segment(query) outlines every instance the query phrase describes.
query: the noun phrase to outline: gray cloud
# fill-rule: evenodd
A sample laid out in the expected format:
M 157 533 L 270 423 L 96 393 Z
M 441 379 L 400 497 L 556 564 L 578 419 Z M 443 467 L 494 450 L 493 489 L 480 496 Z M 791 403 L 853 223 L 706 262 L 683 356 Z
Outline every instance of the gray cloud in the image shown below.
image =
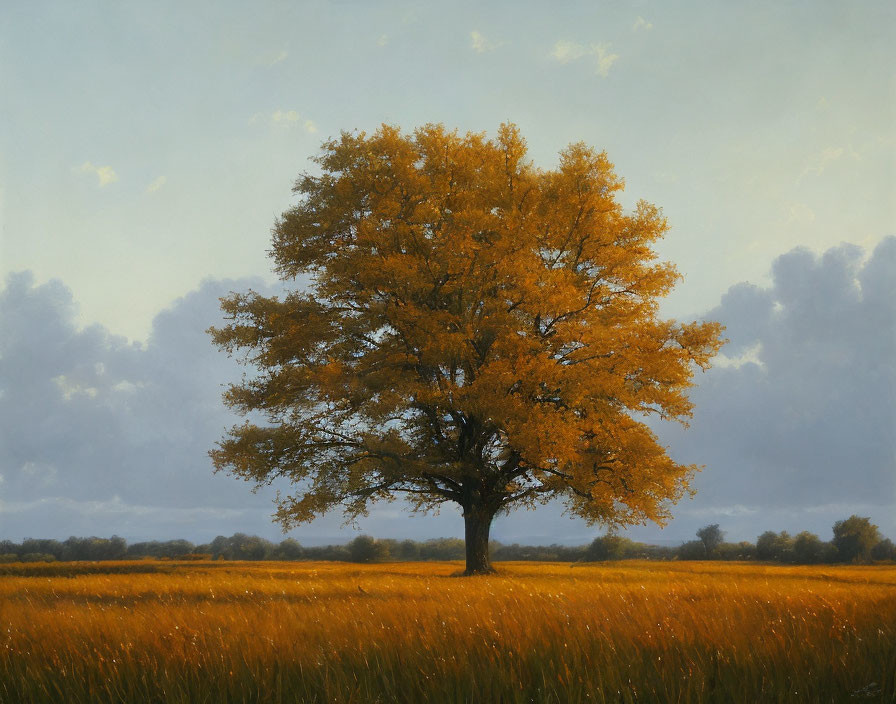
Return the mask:
M 697 409 L 690 429 L 662 428 L 659 432 L 679 460 L 706 465 L 696 482 L 697 500 L 683 504 L 677 513 L 681 518 L 728 514 L 733 523 L 764 525 L 764 517 L 776 516 L 786 529 L 809 527 L 827 533 L 833 520 L 863 510 L 892 534 L 896 528 L 896 326 L 896 237 L 883 240 L 863 265 L 863 250 L 850 244 L 830 249 L 820 256 L 799 248 L 775 259 L 771 288 L 761 288 L 748 284 L 733 285 L 706 317 L 726 323 L 730 343 L 723 352 L 739 363 L 718 366 L 700 378 L 693 394 Z
M 252 494 L 248 484 L 214 473 L 206 453 L 236 419 L 220 404 L 221 385 L 238 377 L 240 366 L 212 347 L 204 331 L 221 320 L 217 298 L 231 290 L 272 291 L 259 280 L 207 281 L 157 314 L 147 344 L 133 344 L 99 326 L 77 328 L 72 293 L 58 280 L 37 286 L 28 272 L 11 275 L 0 293 L 0 533 L 10 538 L 119 533 L 132 539 L 185 537 L 196 541 L 239 530 L 275 538 L 280 534 L 271 520 L 273 489 Z M 764 529 L 812 530 L 827 536 L 833 521 L 855 512 L 872 516 L 885 532 L 896 538 L 896 356 L 896 238 L 887 238 L 866 261 L 860 248 L 845 244 L 819 256 L 797 249 L 776 259 L 770 288 L 743 283 L 731 287 L 707 317 L 727 324 L 729 362 L 698 376 L 693 395 L 697 409 L 689 430 L 666 424 L 656 430 L 678 460 L 707 466 L 696 479 L 697 497 L 676 507 L 676 519 L 663 534 L 650 527 L 629 531 L 636 538 L 665 541 L 687 539 L 702 524 L 720 522 L 733 539 L 752 539 Z M 502 541 L 585 542 L 595 531 L 550 505 L 534 513 L 517 512 L 497 520 L 494 536 Z M 362 523 L 363 530 L 383 537 L 459 535 L 462 525 L 456 512 L 447 509 L 437 516 L 410 517 L 399 502 L 378 507 Z M 303 542 L 314 543 L 345 536 L 339 515 L 328 515 L 293 533 Z
M 258 279 L 208 280 L 155 316 L 147 344 L 133 344 L 97 325 L 79 329 L 74 321 L 77 310 L 70 290 L 57 279 L 38 286 L 29 271 L 10 275 L 0 293 L 0 536 L 11 539 L 116 533 L 130 539 L 183 537 L 198 541 L 241 530 L 274 539 L 282 537 L 271 516 L 276 485 L 253 494 L 249 484 L 214 472 L 207 452 L 237 418 L 221 405 L 222 386 L 239 378 L 242 368 L 212 346 L 205 329 L 221 322 L 218 299 L 230 291 L 252 288 L 268 296 L 276 292 Z M 463 523 L 450 509 L 438 516 L 412 518 L 394 504 L 381 506 L 363 524 L 364 530 L 382 536 L 414 535 L 430 538 L 458 532 Z M 293 533 L 308 544 L 336 541 L 346 536 L 340 515 L 327 515 Z
M 234 419 L 220 403 L 221 385 L 239 373 L 234 364 L 212 347 L 204 330 L 220 320 L 217 299 L 232 289 L 264 288 L 260 280 L 207 281 L 157 315 L 147 344 L 132 344 L 97 325 L 78 330 L 74 322 L 75 307 L 70 290 L 56 280 L 37 286 L 29 273 L 11 274 L 0 296 L 0 464 L 3 531 L 11 534 L 65 535 L 81 526 L 93 526 L 98 533 L 111 533 L 129 524 L 134 534 L 168 535 L 194 533 L 208 509 L 232 517 L 226 510 L 240 510 L 269 522 L 270 493 L 252 496 L 244 484 L 224 476 L 213 476 L 206 452 Z M 184 526 L 184 516 L 195 515 L 191 525 Z

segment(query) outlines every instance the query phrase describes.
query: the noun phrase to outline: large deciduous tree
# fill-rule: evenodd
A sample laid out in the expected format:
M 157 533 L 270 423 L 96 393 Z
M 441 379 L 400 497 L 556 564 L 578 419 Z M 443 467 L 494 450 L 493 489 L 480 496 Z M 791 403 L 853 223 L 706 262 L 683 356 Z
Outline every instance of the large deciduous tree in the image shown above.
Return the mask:
M 651 245 L 668 229 L 660 210 L 644 201 L 625 213 L 615 197 L 623 186 L 605 155 L 578 143 L 565 149 L 555 170 L 539 170 L 526 161 L 526 145 L 515 126 L 503 124 L 495 140 L 430 124 L 409 135 L 385 125 L 374 134 L 348 133 L 323 145 L 318 174 L 306 174 L 296 182 L 297 203 L 274 225 L 272 255 L 279 276 L 304 284 L 281 298 L 239 292 L 221 300 L 229 324 L 210 330 L 215 343 L 227 352 L 243 351 L 243 361 L 259 372 L 227 390 L 225 402 L 256 421 L 235 426 L 210 454 L 217 468 L 263 484 L 282 476 L 295 484 L 295 492 L 279 498 L 276 516 L 287 527 L 339 506 L 350 520 L 365 514 L 371 502 L 406 494 L 417 509 L 434 509 L 449 501 L 460 505 L 465 518 L 466 574 L 489 572 L 489 526 L 499 512 L 560 497 L 574 514 L 612 526 L 668 518 L 668 503 L 680 498 L 695 467 L 674 463 L 643 420 L 651 414 L 684 422 L 693 408 L 686 395 L 696 366 L 706 368 L 719 347 L 721 326 L 712 322 L 683 324 L 658 317 L 658 300 L 671 290 L 679 275 L 671 264 L 657 262 Z

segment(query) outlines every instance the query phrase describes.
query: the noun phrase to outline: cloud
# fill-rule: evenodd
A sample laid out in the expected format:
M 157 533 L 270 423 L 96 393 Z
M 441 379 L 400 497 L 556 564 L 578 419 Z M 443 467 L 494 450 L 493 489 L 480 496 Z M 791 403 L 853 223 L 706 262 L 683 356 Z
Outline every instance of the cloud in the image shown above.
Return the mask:
M 564 40 L 561 40 L 556 43 L 552 52 L 551 56 L 562 64 L 565 64 L 580 58 L 588 54 L 589 50 L 584 45 Z
M 271 120 L 276 123 L 297 123 L 299 120 L 299 114 L 294 110 L 285 111 L 277 110 L 271 114 Z
M 38 285 L 28 272 L 10 275 L 0 293 L 0 474 L 4 475 L 3 500 L 21 507 L 45 500 L 74 502 L 70 506 L 90 507 L 85 502 L 107 502 L 117 497 L 126 504 L 175 510 L 207 506 L 245 510 L 261 525 L 270 525 L 271 495 L 253 497 L 242 482 L 214 475 L 206 453 L 235 418 L 220 403 L 221 384 L 239 377 L 239 367 L 211 345 L 204 330 L 221 321 L 218 298 L 232 289 L 270 291 L 260 280 L 207 281 L 157 315 L 147 344 L 131 344 L 100 326 L 76 327 L 76 307 L 70 290 L 57 280 Z M 35 514 L 5 521 L 5 528 L 13 532 L 16 526 L 42 525 L 42 535 L 69 535 L 71 528 L 58 517 L 34 507 Z M 146 535 L 154 530 L 148 517 L 139 531 Z M 105 533 L 116 532 L 115 523 L 110 518 Z
M 841 159 L 844 155 L 849 156 L 853 159 L 860 159 L 859 155 L 852 149 L 848 149 L 841 147 L 828 146 L 813 156 L 797 178 L 796 183 L 798 186 L 805 177 L 811 175 L 820 176 L 825 172 L 829 165 Z
M 586 45 L 560 39 L 555 45 L 550 56 L 562 64 L 567 64 L 589 56 L 594 60 L 596 73 L 603 77 L 607 77 L 611 68 L 618 59 L 620 55 L 611 52 L 611 45 L 606 43 Z
M 611 67 L 619 57 L 618 54 L 613 54 L 609 53 L 610 49 L 610 44 L 602 44 L 593 47 L 593 52 L 597 58 L 597 73 L 603 77 L 608 76 Z
M 253 63 L 256 67 L 271 68 L 285 61 L 289 56 L 289 52 L 285 48 L 277 49 L 272 47 L 257 54 L 253 60 Z
M 837 160 L 843 155 L 845 151 L 843 147 L 830 147 L 830 146 L 823 149 L 819 157 L 819 163 L 823 166 L 827 164 L 828 162 Z
M 268 66 L 271 67 L 284 61 L 288 58 L 289 54 L 285 49 L 279 52 L 268 61 Z
M 148 193 L 154 193 L 161 189 L 167 182 L 167 178 L 163 175 L 157 178 L 147 186 L 146 191 Z
M 70 290 L 59 280 L 38 285 L 29 272 L 11 275 L 0 293 L 0 476 L 4 477 L 0 513 L 4 518 L 5 538 L 20 539 L 26 535 L 63 538 L 69 535 L 122 535 L 130 540 L 184 538 L 196 541 L 241 531 L 276 539 L 280 529 L 271 521 L 274 491 L 283 485 L 251 493 L 249 484 L 214 472 L 207 453 L 230 425 L 239 421 L 221 403 L 222 384 L 238 380 L 242 368 L 211 345 L 204 330 L 222 322 L 218 298 L 230 291 L 252 288 L 267 296 L 279 291 L 258 280 L 208 280 L 158 314 L 146 345 L 131 344 L 100 326 L 78 328 L 74 323 L 77 308 Z M 363 529 L 378 536 L 426 538 L 462 534 L 462 520 L 456 507 L 447 507 L 437 515 L 413 517 L 393 504 L 374 507 Z M 500 518 L 495 527 L 496 538 L 550 543 L 562 539 L 585 543 L 594 531 L 585 524 L 549 509 L 541 514 L 537 530 L 526 511 Z M 342 514 L 334 513 L 294 532 L 303 543 L 316 544 L 345 539 Z
M 285 110 L 279 109 L 269 113 L 257 112 L 248 119 L 249 124 L 255 124 L 266 123 L 274 125 L 289 127 L 300 127 L 310 134 L 315 134 L 318 130 L 316 124 L 310 119 L 305 118 L 298 112 L 294 110 Z
M 471 46 L 474 51 L 478 53 L 484 53 L 495 49 L 503 45 L 503 42 L 491 42 L 477 30 L 473 30 L 470 35 L 471 37 Z
M 377 41 L 377 45 L 378 47 L 382 47 L 386 46 L 389 42 L 389 38 L 387 34 L 381 34 Z
M 791 203 L 788 207 L 788 216 L 786 221 L 787 225 L 793 223 L 801 225 L 809 225 L 813 223 L 816 217 L 814 212 L 806 203 Z
M 147 344 L 133 344 L 98 325 L 78 328 L 72 292 L 58 280 L 38 284 L 28 272 L 10 275 L 0 293 L 0 471 L 3 493 L 1 508 L 7 537 L 122 534 L 126 537 L 206 539 L 239 530 L 275 538 L 279 531 L 270 518 L 274 486 L 252 495 L 248 484 L 214 472 L 206 453 L 236 419 L 221 403 L 221 385 L 238 379 L 242 369 L 211 345 L 204 330 L 221 322 L 218 298 L 230 291 L 252 288 L 267 296 L 280 290 L 259 280 L 207 280 L 155 316 Z M 696 406 L 690 429 L 658 423 L 656 432 L 678 461 L 707 466 L 695 479 L 696 498 L 674 508 L 675 519 L 663 537 L 672 541 L 690 538 L 699 526 L 719 521 L 732 539 L 753 539 L 765 529 L 810 530 L 826 536 L 833 522 L 854 513 L 871 516 L 888 536 L 896 538 L 896 364 L 896 238 L 889 237 L 869 255 L 856 246 L 843 245 L 818 255 L 799 248 L 776 259 L 768 287 L 743 282 L 731 287 L 706 317 L 724 322 L 729 341 L 720 364 L 696 378 L 692 396 Z M 536 519 L 525 510 L 512 513 L 496 522 L 494 537 L 507 542 L 587 542 L 595 530 L 564 515 L 555 503 L 538 510 Z M 462 524 L 455 509 L 414 519 L 391 506 L 375 507 L 362 527 L 382 537 L 460 535 Z M 338 540 L 342 519 L 337 513 L 296 530 L 301 542 Z M 657 540 L 655 527 L 630 530 L 635 538 Z
M 81 166 L 75 170 L 81 173 L 95 174 L 98 180 L 98 186 L 102 188 L 114 182 L 118 181 L 118 176 L 112 167 L 108 165 L 102 166 L 97 166 L 86 160 Z
M 641 30 L 645 31 L 649 31 L 653 28 L 653 24 L 647 21 L 642 17 L 638 16 L 634 22 L 632 26 L 632 30 L 636 32 Z
M 724 355 L 739 364 L 723 364 L 698 377 L 692 397 L 697 408 L 690 429 L 664 428 L 658 431 L 680 461 L 705 464 L 708 468 L 696 478 L 697 508 L 743 505 L 764 513 L 815 514 L 817 522 L 847 517 L 853 505 L 888 523 L 884 532 L 896 530 L 892 517 L 896 510 L 896 355 L 896 237 L 883 240 L 866 261 L 862 249 L 846 244 L 819 255 L 798 248 L 774 260 L 772 286 L 762 287 L 744 283 L 732 286 L 706 318 L 724 322 L 730 341 Z M 818 507 L 836 505 L 843 515 L 820 515 Z

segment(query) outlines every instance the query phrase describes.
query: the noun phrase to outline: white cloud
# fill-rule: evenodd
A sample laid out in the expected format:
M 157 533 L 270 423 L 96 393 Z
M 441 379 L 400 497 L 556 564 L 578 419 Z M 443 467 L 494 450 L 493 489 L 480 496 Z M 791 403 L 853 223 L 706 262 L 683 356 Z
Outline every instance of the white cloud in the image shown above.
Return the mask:
M 794 223 L 803 225 L 807 225 L 813 223 L 816 217 L 814 212 L 807 204 L 798 202 L 789 204 L 789 211 L 786 223 L 789 224 Z
M 760 507 L 735 504 L 736 505 L 714 506 L 691 509 L 683 509 L 677 512 L 679 515 L 690 516 L 706 519 L 721 517 L 753 516 L 763 511 Z
M 657 183 L 668 184 L 674 184 L 679 182 L 679 175 L 673 171 L 657 170 L 652 173 L 653 178 Z
M 280 63 L 288 58 L 289 53 L 285 50 L 282 50 L 277 54 L 268 62 L 268 66 L 273 66 Z
M 289 52 L 285 49 L 270 48 L 256 55 L 252 63 L 258 67 L 270 68 L 285 61 L 289 56 Z
M 831 161 L 837 160 L 839 158 L 844 154 L 845 150 L 841 147 L 827 147 L 820 153 L 820 163 L 824 165 Z
M 829 165 L 839 160 L 846 155 L 856 160 L 860 159 L 859 155 L 851 147 L 848 151 L 843 147 L 828 146 L 812 157 L 809 164 L 805 167 L 796 180 L 797 186 L 807 175 L 812 175 L 819 176 L 824 173 Z
M 147 186 L 146 191 L 148 193 L 153 193 L 161 189 L 165 184 L 167 182 L 167 178 L 163 175 L 157 178 Z
M 98 180 L 98 186 L 102 188 L 114 182 L 118 181 L 118 176 L 112 167 L 108 165 L 101 166 L 97 166 L 86 160 L 77 170 L 81 173 L 88 173 L 96 175 Z
M 212 506 L 201 506 L 181 508 L 174 508 L 169 506 L 147 505 L 126 502 L 116 495 L 109 499 L 99 500 L 77 500 L 57 496 L 40 498 L 32 501 L 0 501 L 0 506 L 4 513 L 14 514 L 35 511 L 73 511 L 86 514 L 100 515 L 105 518 L 121 516 L 130 516 L 153 517 L 159 520 L 175 520 L 182 523 L 198 519 L 237 518 L 244 516 L 249 510 Z
M 618 60 L 619 55 L 611 52 L 611 45 L 607 43 L 586 45 L 560 39 L 555 45 L 551 57 L 563 64 L 569 63 L 590 56 L 595 60 L 595 72 L 602 77 L 607 77 L 612 66 Z
M 284 111 L 280 110 L 276 110 L 271 116 L 272 121 L 276 123 L 284 122 L 285 123 L 294 123 L 299 121 L 299 114 L 294 110 Z
M 632 28 L 633 31 L 637 31 L 641 30 L 648 31 L 652 29 L 653 25 L 642 17 L 638 16 L 633 25 Z
M 20 471 L 32 485 L 42 488 L 47 487 L 55 483 L 57 478 L 57 469 L 54 465 L 39 462 L 27 461 L 20 467 Z
M 619 58 L 619 54 L 610 54 L 610 44 L 602 44 L 592 47 L 597 58 L 597 73 L 603 77 L 607 76 L 611 67 Z
M 65 375 L 60 375 L 51 379 L 58 387 L 63 399 L 67 401 L 71 400 L 77 395 L 82 394 L 94 399 L 100 391 L 95 387 L 80 383 L 77 379 L 70 378 Z
M 713 363 L 714 367 L 732 367 L 736 369 L 741 367 L 746 364 L 755 364 L 760 367 L 765 367 L 761 357 L 761 342 L 756 342 L 743 350 L 740 354 L 733 356 L 727 355 L 724 348 L 715 359 Z
M 294 110 L 285 110 L 279 109 L 269 114 L 260 111 L 252 115 L 247 122 L 250 124 L 257 124 L 266 122 L 272 124 L 288 127 L 294 127 L 301 126 L 308 134 L 315 134 L 318 130 L 317 126 L 311 119 L 305 118 L 298 112 Z
M 389 38 L 387 34 L 381 34 L 377 41 L 377 46 L 382 47 L 386 46 L 389 42 Z
M 551 56 L 562 64 L 565 64 L 585 56 L 589 51 L 584 45 L 564 40 L 561 40 L 556 43 L 552 52 Z
M 470 34 L 471 38 L 471 43 L 472 49 L 478 53 L 482 53 L 496 49 L 504 43 L 490 42 L 486 37 L 477 30 L 473 30 Z

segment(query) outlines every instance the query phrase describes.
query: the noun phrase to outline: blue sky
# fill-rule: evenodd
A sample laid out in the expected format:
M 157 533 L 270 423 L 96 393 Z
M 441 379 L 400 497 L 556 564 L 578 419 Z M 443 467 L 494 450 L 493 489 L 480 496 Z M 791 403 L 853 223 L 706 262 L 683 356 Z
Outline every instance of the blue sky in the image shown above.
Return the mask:
M 579 140 L 605 150 L 626 182 L 625 205 L 643 198 L 662 207 L 673 228 L 658 249 L 685 277 L 662 309 L 670 316 L 692 317 L 714 310 L 737 336 L 755 335 L 694 392 L 709 409 L 736 411 L 737 399 L 722 400 L 755 366 L 770 386 L 801 380 L 799 441 L 741 464 L 732 459 L 772 430 L 735 420 L 744 435 L 722 442 L 696 420 L 691 434 L 669 433 L 672 450 L 708 467 L 698 478 L 698 504 L 685 503 L 667 532 L 644 528 L 644 537 L 687 538 L 696 522 L 719 515 L 747 538 L 752 524 L 797 530 L 796 519 L 821 532 L 851 507 L 883 522 L 896 500 L 894 483 L 892 320 L 864 295 L 895 275 L 888 237 L 896 233 L 896 56 L 891 44 L 896 26 L 893 3 L 519 3 L 224 3 L 45 2 L 0 8 L 0 266 L 7 336 L 0 357 L 0 413 L 22 418 L 21 378 L 31 379 L 32 438 L 6 436 L 0 451 L 0 532 L 55 536 L 86 532 L 161 536 L 152 524 L 166 521 L 187 538 L 230 530 L 220 511 L 240 511 L 252 532 L 269 531 L 270 499 L 212 472 L 204 453 L 227 421 L 217 405 L 217 385 L 235 372 L 213 354 L 200 332 L 214 322 L 214 297 L 230 288 L 275 285 L 265 253 L 273 220 L 292 202 L 291 186 L 324 140 L 344 130 L 372 130 L 385 121 L 409 129 L 428 122 L 491 133 L 505 120 L 519 124 L 536 165 L 551 167 L 563 146 Z M 874 469 L 843 468 L 863 491 L 800 494 L 799 510 L 766 495 L 732 496 L 740 477 L 770 465 L 799 483 L 818 483 L 818 441 L 848 422 L 827 401 L 831 387 L 871 389 L 850 418 L 863 417 L 861 433 L 845 434 L 823 457 L 865 452 Z M 393 504 L 363 529 L 383 533 L 455 531 L 453 517 L 407 520 Z M 591 530 L 548 512 L 541 539 L 575 540 Z M 782 349 L 785 327 L 756 323 L 767 311 L 766 299 L 805 325 Z M 198 431 L 166 445 L 166 417 L 187 406 Z M 827 378 L 799 376 L 786 351 L 817 359 Z M 507 537 L 532 537 L 531 517 L 505 520 Z M 841 362 L 882 345 L 879 356 L 857 368 Z M 812 315 L 836 300 L 852 312 L 847 317 Z M 829 331 L 863 315 L 871 316 L 846 335 Z M 153 492 L 161 479 L 182 491 L 175 497 Z M 49 505 L 60 507 L 56 522 L 41 524 Z M 321 536 L 338 533 L 337 521 L 315 528 Z M 34 428 L 40 418 L 56 418 L 53 428 Z M 40 314 L 22 321 L 27 300 Z M 761 397 L 740 404 L 756 414 Z M 147 477 L 142 493 L 134 490 L 136 476 Z M 759 294 L 732 287 L 746 280 Z

